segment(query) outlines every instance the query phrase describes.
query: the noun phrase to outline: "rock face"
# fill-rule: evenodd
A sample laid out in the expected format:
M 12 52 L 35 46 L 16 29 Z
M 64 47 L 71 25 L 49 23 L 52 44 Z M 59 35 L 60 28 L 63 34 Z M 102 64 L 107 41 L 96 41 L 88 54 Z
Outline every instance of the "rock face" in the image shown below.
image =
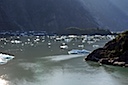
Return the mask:
M 108 42 L 108 44 L 107 42 L 103 48 L 100 48 L 95 50 L 87 56 L 88 57 L 84 59 L 88 61 L 88 60 L 95 61 L 101 64 L 115 65 L 120 66 L 124 66 L 128 67 L 128 31 L 127 31 L 125 32 L 124 32 L 120 34 L 114 39 L 111 41 Z

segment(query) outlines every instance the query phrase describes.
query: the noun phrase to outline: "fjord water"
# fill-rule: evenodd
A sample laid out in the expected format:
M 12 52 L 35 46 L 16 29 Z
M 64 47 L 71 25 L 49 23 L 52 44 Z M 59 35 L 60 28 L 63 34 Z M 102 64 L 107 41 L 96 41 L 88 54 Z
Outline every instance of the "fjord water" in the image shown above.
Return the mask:
M 60 45 L 65 42 L 63 41 L 56 41 L 55 38 L 51 38 L 48 36 L 43 37 L 45 36 L 39 37 L 40 36 L 35 37 L 13 37 L 1 38 L 0 47 L 0 51 L 14 54 L 16 58 L 10 61 L 6 64 L 4 65 L 0 65 L 0 85 L 97 85 L 128 85 L 128 68 L 110 66 L 106 65 L 101 66 L 100 65 L 94 62 L 84 62 L 83 60 L 87 55 L 88 54 L 82 55 L 68 55 L 68 51 L 72 49 L 85 49 L 91 51 L 95 49 L 97 49 L 92 45 L 97 45 L 102 46 L 108 41 L 110 40 L 106 39 L 101 39 L 101 40 L 94 43 L 89 44 L 86 42 L 82 43 L 80 38 L 76 38 L 70 42 L 66 42 L 69 48 L 65 49 L 60 49 Z M 83 47 L 78 46 L 81 44 L 85 46 Z

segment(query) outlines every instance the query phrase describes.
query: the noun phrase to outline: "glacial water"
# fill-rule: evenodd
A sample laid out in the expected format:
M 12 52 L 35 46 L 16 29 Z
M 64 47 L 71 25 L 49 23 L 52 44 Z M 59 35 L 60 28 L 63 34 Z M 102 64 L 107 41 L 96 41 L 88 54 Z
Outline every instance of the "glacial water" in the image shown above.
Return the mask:
M 91 51 L 99 47 L 102 47 L 106 42 L 110 40 L 106 37 L 95 38 L 91 37 L 90 38 L 86 40 L 84 36 L 70 37 L 70 39 L 67 39 L 67 37 L 63 37 L 63 39 L 59 40 L 56 35 L 51 37 L 49 36 L 31 36 L 27 37 L 12 37 L 0 38 L 0 51 L 3 52 L 10 53 L 15 55 L 15 59 L 12 60 L 3 65 L 0 65 L 0 85 L 128 85 L 128 68 L 110 66 L 106 65 L 101 66 L 97 63 L 88 61 L 88 62 L 83 61 L 83 59 L 89 54 L 81 55 L 69 55 L 68 52 L 69 51 L 73 49 L 85 49 Z M 65 44 L 69 47 L 67 48 L 63 49 L 59 49 L 62 44 Z

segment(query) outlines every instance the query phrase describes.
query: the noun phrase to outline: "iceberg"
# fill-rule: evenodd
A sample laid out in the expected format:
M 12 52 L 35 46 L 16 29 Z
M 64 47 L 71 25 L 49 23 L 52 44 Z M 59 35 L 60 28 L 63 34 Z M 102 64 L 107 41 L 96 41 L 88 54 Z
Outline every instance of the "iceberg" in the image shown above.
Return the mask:
M 0 65 L 5 64 L 9 61 L 15 58 L 14 55 L 9 54 L 5 53 L 0 53 L 0 64 L 2 64 Z
M 68 54 L 86 54 L 91 52 L 89 51 L 84 49 L 82 50 L 74 49 L 70 51 L 68 51 Z

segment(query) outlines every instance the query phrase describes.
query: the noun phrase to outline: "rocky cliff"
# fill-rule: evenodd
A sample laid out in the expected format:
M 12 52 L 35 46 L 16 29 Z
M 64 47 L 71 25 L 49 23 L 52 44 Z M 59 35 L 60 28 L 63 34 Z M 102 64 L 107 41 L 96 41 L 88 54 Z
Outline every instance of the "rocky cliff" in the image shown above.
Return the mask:
M 95 61 L 101 64 L 115 65 L 120 66 L 124 66 L 128 67 L 128 31 L 127 31 L 125 32 L 124 32 L 120 34 L 114 39 L 111 41 L 108 42 L 108 44 L 107 42 L 103 48 L 100 48 L 95 50 L 87 56 L 88 57 L 84 59 L 88 61 L 88 60 Z

